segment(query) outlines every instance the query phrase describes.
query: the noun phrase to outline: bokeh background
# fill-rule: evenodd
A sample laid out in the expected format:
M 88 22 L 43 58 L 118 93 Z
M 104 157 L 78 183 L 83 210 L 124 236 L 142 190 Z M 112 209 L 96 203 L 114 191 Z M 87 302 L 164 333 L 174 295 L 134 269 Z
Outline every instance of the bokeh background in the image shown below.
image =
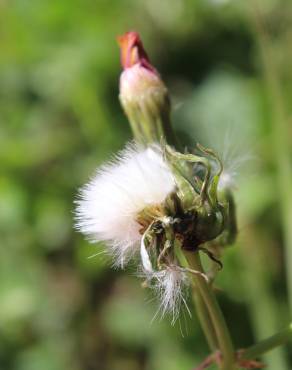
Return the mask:
M 129 29 L 140 32 L 153 63 L 158 69 L 169 87 L 173 104 L 173 118 L 175 129 L 185 143 L 193 147 L 198 141 L 217 150 L 230 170 L 236 174 L 236 194 L 239 216 L 239 236 L 236 244 L 226 250 L 223 269 L 217 280 L 218 295 L 237 348 L 242 348 L 279 330 L 289 322 L 288 293 L 289 285 L 289 242 L 292 249 L 290 230 L 292 184 L 290 183 L 292 82 L 292 3 L 287 0 L 244 1 L 212 0 L 70 0 L 0 0 L 0 336 L 0 370 L 191 370 L 207 355 L 208 349 L 195 315 L 191 318 L 183 314 L 175 326 L 171 327 L 169 318 L 152 320 L 158 305 L 134 275 L 134 266 L 123 272 L 110 269 L 110 262 L 104 255 L 93 256 L 103 250 L 101 245 L 91 245 L 73 229 L 74 200 L 79 187 L 85 183 L 97 167 L 119 150 L 131 139 L 131 133 L 118 101 L 119 53 L 115 38 Z M 292 368 L 291 345 L 263 357 L 271 370 L 288 370 Z

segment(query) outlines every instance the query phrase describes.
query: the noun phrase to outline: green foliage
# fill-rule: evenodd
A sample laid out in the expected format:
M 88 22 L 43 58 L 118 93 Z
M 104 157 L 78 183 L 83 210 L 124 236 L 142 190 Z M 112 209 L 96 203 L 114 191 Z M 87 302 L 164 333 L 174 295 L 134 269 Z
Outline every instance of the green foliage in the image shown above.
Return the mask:
M 282 229 L 271 126 L 272 119 L 267 87 L 263 82 L 256 33 L 252 28 L 253 2 L 219 0 L 202 0 L 144 1 L 126 0 L 70 1 L 2 0 L 0 6 L 0 228 L 0 370 L 136 370 L 140 369 L 161 370 L 191 369 L 207 354 L 207 347 L 196 318 L 183 317 L 174 329 L 167 320 L 150 322 L 158 307 L 134 276 L 134 267 L 126 274 L 110 270 L 110 260 L 103 254 L 88 258 L 102 251 L 102 246 L 91 245 L 73 230 L 73 203 L 78 187 L 85 183 L 97 167 L 120 149 L 131 136 L 129 128 L 118 102 L 119 54 L 115 36 L 132 28 L 140 32 L 151 57 L 170 89 L 174 110 L 174 126 L 183 141 L 194 147 L 197 141 L 217 151 L 230 166 L 243 163 L 242 177 L 238 177 L 236 195 L 239 213 L 239 238 L 235 246 L 227 250 L 223 269 L 217 282 L 224 311 L 238 349 L 251 344 L 254 338 L 269 336 L 289 321 L 285 283 Z M 281 78 L 285 78 L 284 100 L 288 103 L 292 99 L 291 50 L 291 3 L 279 1 L 265 1 L 262 14 L 272 35 L 272 52 Z M 281 351 L 273 351 L 265 360 L 274 370 L 290 369 Z

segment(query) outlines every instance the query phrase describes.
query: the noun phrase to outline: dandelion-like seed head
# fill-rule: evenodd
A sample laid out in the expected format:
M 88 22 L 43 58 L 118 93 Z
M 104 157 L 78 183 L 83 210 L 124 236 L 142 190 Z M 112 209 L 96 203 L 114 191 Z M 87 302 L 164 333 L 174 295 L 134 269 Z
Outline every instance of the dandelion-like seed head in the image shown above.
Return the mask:
M 88 184 L 81 188 L 76 211 L 77 228 L 86 235 L 92 242 L 105 241 L 109 247 L 108 252 L 114 256 L 116 266 L 124 266 L 130 257 L 134 256 L 141 238 L 140 230 L 142 226 L 137 220 L 139 213 L 149 206 L 158 206 L 164 201 L 168 194 L 172 192 L 175 186 L 174 179 L 168 165 L 163 159 L 161 151 L 157 145 L 144 149 L 131 143 L 112 161 L 99 169 Z
M 220 177 L 220 170 L 213 173 L 207 157 L 190 154 L 182 154 L 165 144 L 161 145 L 153 144 L 145 149 L 137 144 L 129 144 L 116 158 L 99 169 L 89 183 L 81 189 L 76 210 L 76 227 L 93 242 L 102 241 L 107 245 L 107 251 L 113 258 L 115 266 L 123 267 L 132 259 L 139 260 L 142 267 L 143 275 L 160 298 L 160 311 L 163 317 L 166 313 L 172 313 L 174 322 L 182 303 L 187 307 L 183 293 L 187 284 L 189 272 L 182 267 L 176 248 L 197 252 L 202 244 L 213 241 L 225 231 L 229 220 L 228 207 L 218 201 L 216 187 Z M 211 152 L 204 150 L 205 155 Z

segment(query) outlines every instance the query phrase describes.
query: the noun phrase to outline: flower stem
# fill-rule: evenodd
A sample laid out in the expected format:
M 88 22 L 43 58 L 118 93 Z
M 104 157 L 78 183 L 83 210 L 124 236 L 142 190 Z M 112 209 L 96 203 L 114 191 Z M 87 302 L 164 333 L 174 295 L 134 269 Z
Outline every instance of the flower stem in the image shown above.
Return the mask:
M 224 317 L 214 294 L 211 288 L 203 277 L 199 275 L 194 275 L 193 278 L 196 286 L 199 291 L 204 302 L 207 308 L 215 331 L 217 338 L 219 349 L 221 352 L 223 360 L 221 370 L 235 370 L 235 355 L 231 338 Z M 199 271 L 203 273 L 203 268 L 200 259 L 199 252 L 194 252 L 184 251 L 185 256 L 191 268 L 195 270 Z
M 286 343 L 290 340 L 292 339 L 292 323 L 290 323 L 289 326 L 278 333 L 252 346 L 246 349 L 243 353 L 241 357 L 241 359 L 253 359 L 277 347 Z
M 198 317 L 203 331 L 207 341 L 209 347 L 212 353 L 219 349 L 218 343 L 215 331 L 211 320 L 205 304 L 200 293 L 196 287 L 194 287 L 193 292 L 193 299 Z
M 207 342 L 210 350 L 212 353 L 218 351 L 219 347 L 217 339 L 215 330 L 212 322 L 206 305 L 204 301 L 200 292 L 194 284 L 192 291 L 192 295 L 197 315 L 199 321 Z M 176 255 L 180 262 L 182 266 L 186 266 L 189 264 L 184 253 L 183 253 L 180 244 L 176 249 Z

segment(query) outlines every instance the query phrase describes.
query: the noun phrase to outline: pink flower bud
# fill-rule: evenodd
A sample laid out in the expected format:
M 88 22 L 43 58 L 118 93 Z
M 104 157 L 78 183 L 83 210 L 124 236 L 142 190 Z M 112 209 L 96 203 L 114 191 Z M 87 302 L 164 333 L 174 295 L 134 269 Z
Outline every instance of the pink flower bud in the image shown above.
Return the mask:
M 131 31 L 133 32 L 128 32 L 121 36 L 118 36 L 118 42 L 121 49 L 121 64 L 125 70 L 126 69 L 132 67 L 136 64 L 140 65 L 147 69 L 151 70 L 156 73 L 157 73 L 154 67 L 150 63 L 148 56 L 143 46 L 142 42 L 138 33 Z
M 121 104 L 129 120 L 136 140 L 144 144 L 160 141 L 162 137 L 167 137 L 168 142 L 172 142 L 170 122 L 170 104 L 167 89 L 156 70 L 151 64 L 139 36 L 137 32 L 128 32 L 118 38 L 118 42 L 121 50 L 121 62 L 123 69 L 120 79 L 120 98 Z

